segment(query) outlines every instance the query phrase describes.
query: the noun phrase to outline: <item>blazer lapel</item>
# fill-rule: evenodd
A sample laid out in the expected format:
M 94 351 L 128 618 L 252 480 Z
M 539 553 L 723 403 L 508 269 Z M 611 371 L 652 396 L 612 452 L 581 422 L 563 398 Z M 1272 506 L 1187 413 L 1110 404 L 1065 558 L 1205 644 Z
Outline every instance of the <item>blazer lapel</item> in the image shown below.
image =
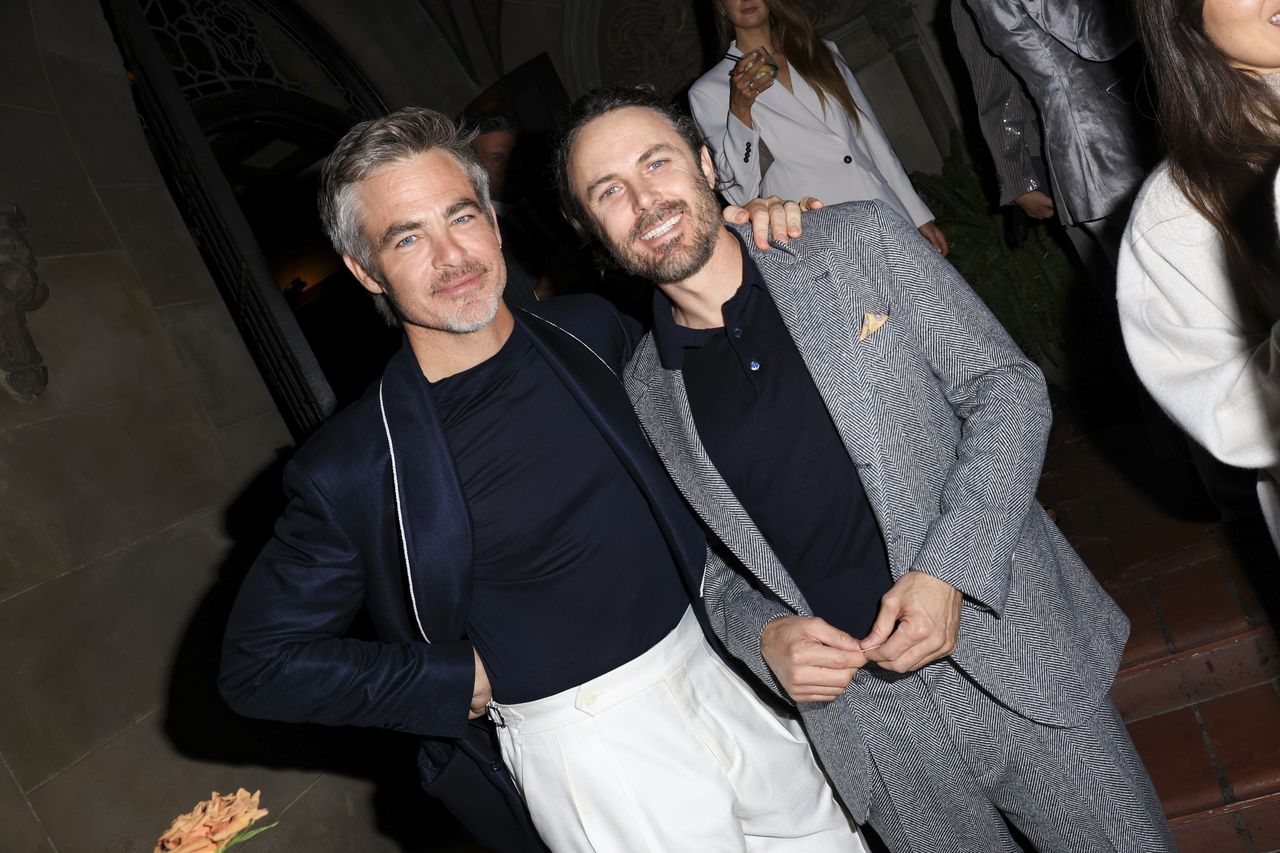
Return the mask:
M 780 125 L 780 133 L 769 134 L 776 138 L 796 135 L 795 124 L 816 133 L 828 134 L 842 140 L 844 136 L 832 129 L 822 118 L 807 107 L 795 94 L 778 82 L 758 96 L 757 104 L 765 106 L 768 110 L 773 112 L 775 116 L 764 115 L 760 117 L 766 125 L 778 121 L 780 116 L 784 122 Z
M 774 243 L 771 252 L 760 252 L 747 240 L 748 249 L 766 281 L 766 285 L 861 478 L 863 487 L 888 539 L 892 537 L 893 521 L 885 510 L 893 504 L 886 492 L 884 442 L 874 400 L 873 366 L 866 362 L 874 348 L 858 338 L 864 315 L 884 307 L 860 305 L 853 287 L 836 283 L 831 274 L 832 265 L 823 252 L 800 238 L 789 244 Z M 897 577 L 899 564 L 890 541 L 889 554 Z
M 812 613 L 803 596 L 737 498 L 710 459 L 696 431 L 682 374 L 661 368 L 651 336 L 644 341 L 628 372 L 648 379 L 645 393 L 632 395 L 637 415 L 680 491 L 716 535 L 751 573 L 784 603 L 800 614 Z
M 425 640 L 452 640 L 462 635 L 473 591 L 473 533 L 465 497 L 438 413 L 419 365 L 406 341 L 385 369 L 379 389 L 397 499 L 396 509 L 406 567 L 410 602 Z
M 775 82 L 773 86 L 761 93 L 756 100 L 756 105 L 766 108 L 762 112 L 771 111 L 786 120 L 778 125 L 778 129 L 795 136 L 795 124 L 812 132 L 830 134 L 841 137 L 824 122 L 821 117 L 810 110 L 805 104 L 783 85 Z M 727 59 L 722 62 L 724 74 L 718 76 L 726 90 L 726 103 L 732 85 L 727 72 L 734 67 L 736 60 Z M 742 56 L 735 41 L 731 41 L 728 53 L 732 56 Z M 766 116 L 762 116 L 768 125 L 770 117 Z M 772 134 L 776 138 L 789 138 L 785 135 L 779 136 Z M 799 74 L 793 70 L 793 79 Z

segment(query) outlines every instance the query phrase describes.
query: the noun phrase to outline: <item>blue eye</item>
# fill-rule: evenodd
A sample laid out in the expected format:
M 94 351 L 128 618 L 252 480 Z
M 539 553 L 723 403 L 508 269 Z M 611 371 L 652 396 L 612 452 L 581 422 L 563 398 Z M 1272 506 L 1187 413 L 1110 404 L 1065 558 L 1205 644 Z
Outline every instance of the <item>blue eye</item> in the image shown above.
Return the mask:
M 453 220 L 453 224 L 464 224 L 471 221 L 476 218 L 474 214 L 464 214 L 459 216 Z
M 398 247 L 406 247 L 413 244 L 418 239 L 416 235 L 407 235 L 395 244 Z
M 656 170 L 661 168 L 669 162 L 666 160 L 660 159 L 652 161 L 647 165 L 650 170 Z
M 607 188 L 600 194 L 600 199 L 603 200 L 607 199 L 616 194 L 620 188 L 615 185 Z

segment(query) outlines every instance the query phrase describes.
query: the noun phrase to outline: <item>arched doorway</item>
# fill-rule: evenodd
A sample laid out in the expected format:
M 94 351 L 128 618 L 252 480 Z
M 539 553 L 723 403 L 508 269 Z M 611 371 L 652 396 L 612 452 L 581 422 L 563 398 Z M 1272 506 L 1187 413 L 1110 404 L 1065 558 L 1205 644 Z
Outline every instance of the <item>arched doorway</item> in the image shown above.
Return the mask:
M 351 124 L 385 111 L 380 99 L 324 33 L 285 0 L 104 0 L 133 78 L 135 98 L 150 141 L 177 203 L 295 438 L 306 437 L 338 406 L 353 399 L 373 377 L 398 341 L 398 334 L 386 328 L 323 237 L 314 202 L 320 162 Z

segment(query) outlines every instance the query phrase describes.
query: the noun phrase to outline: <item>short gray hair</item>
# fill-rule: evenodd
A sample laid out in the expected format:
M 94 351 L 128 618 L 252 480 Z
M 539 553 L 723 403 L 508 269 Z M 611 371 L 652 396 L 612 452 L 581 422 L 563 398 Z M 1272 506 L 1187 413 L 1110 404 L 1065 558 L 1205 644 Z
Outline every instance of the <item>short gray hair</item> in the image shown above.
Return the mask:
M 356 186 L 382 167 L 437 149 L 444 150 L 456 160 L 471 184 L 483 211 L 491 213 L 488 174 L 475 157 L 470 145 L 475 133 L 462 130 L 448 117 L 436 111 L 419 107 L 409 107 L 354 126 L 340 141 L 322 165 L 318 205 L 323 226 L 335 250 L 356 260 L 368 274 L 382 284 L 381 274 L 374 260 L 374 250 L 364 230 L 363 212 L 356 198 Z M 402 324 L 384 294 L 374 294 L 375 307 L 390 325 Z

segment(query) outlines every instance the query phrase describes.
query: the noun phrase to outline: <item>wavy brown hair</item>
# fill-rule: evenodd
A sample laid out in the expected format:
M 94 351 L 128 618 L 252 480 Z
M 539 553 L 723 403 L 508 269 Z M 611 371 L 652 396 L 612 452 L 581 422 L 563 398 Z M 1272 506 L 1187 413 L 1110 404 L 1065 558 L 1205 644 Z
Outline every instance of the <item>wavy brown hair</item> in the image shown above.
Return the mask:
M 856 128 L 859 123 L 859 111 L 832 55 L 819 38 L 806 12 L 796 0 L 764 0 L 770 11 L 770 22 L 773 35 L 791 66 L 813 85 L 824 110 L 827 96 L 833 98 L 844 110 Z M 721 50 L 725 52 L 735 35 L 734 26 L 724 14 L 720 0 L 713 0 Z
M 1280 98 L 1259 74 L 1236 67 L 1205 32 L 1203 18 L 1204 0 L 1136 0 L 1136 16 L 1158 102 L 1158 111 L 1174 182 L 1192 204 L 1215 227 L 1223 239 L 1232 271 L 1257 288 L 1280 270 L 1273 216 L 1259 216 L 1272 192 L 1268 180 L 1280 158 Z

